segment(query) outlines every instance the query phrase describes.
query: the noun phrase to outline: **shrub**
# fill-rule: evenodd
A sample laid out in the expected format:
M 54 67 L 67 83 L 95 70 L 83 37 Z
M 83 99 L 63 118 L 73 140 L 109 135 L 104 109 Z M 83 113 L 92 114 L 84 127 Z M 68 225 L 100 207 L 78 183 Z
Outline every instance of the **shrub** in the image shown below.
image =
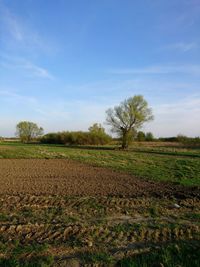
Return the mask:
M 108 143 L 112 140 L 110 136 L 105 133 L 101 132 L 85 132 L 81 131 L 69 132 L 68 131 L 66 132 L 50 133 L 43 136 L 40 141 L 41 141 L 41 143 L 51 144 L 78 145 L 103 145 Z
M 145 137 L 146 137 L 144 132 L 140 131 L 137 133 L 137 141 L 145 141 Z
M 145 137 L 145 141 L 154 141 L 154 137 L 152 133 L 151 132 L 147 132 Z

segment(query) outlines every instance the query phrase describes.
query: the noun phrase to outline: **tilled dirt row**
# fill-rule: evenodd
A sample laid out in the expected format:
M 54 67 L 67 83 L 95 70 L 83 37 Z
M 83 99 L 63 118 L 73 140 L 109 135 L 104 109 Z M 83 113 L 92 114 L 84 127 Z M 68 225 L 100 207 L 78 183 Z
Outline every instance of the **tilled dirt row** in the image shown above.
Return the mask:
M 120 173 L 104 168 L 94 167 L 71 161 L 60 160 L 0 160 L 0 257 L 9 257 L 17 243 L 25 247 L 31 244 L 47 245 L 48 249 L 43 254 L 48 255 L 53 255 L 55 262 L 55 266 L 69 266 L 64 264 L 65 258 L 77 258 L 81 266 L 108 266 L 107 262 L 97 265 L 87 265 L 81 255 L 88 253 L 105 252 L 117 260 L 129 255 L 147 252 L 153 245 L 160 246 L 164 244 L 182 240 L 199 242 L 200 238 L 200 196 L 198 188 L 188 188 L 139 179 L 131 175 Z M 20 256 L 30 259 L 34 251 L 28 251 Z
M 49 248 L 48 253 L 54 256 L 59 261 L 67 257 L 76 257 L 82 253 L 101 250 L 105 251 L 117 259 L 122 257 L 131 253 L 137 253 L 139 247 L 141 252 L 146 250 L 152 246 L 152 244 L 159 245 L 168 242 L 172 242 L 180 240 L 200 240 L 200 225 L 198 217 L 200 210 L 200 200 L 196 198 L 192 198 L 181 200 L 156 198 L 152 197 L 115 197 L 105 196 L 93 197 L 42 195 L 43 196 L 21 194 L 19 195 L 7 195 L 5 194 L 0 196 L 0 240 L 8 246 L 17 240 L 23 245 L 29 244 L 35 242 L 38 244 L 48 244 Z
M 55 159 L 44 160 L 42 159 L 36 160 L 38 159 L 0 159 L 0 179 L 1 183 L 0 188 L 0 194 L 34 194 L 39 195 L 43 194 L 66 195 L 93 196 L 120 196 L 129 196 L 136 197 L 140 196 L 173 197 L 182 198 L 195 197 L 200 198 L 200 192 L 199 188 L 188 188 L 180 186 L 175 186 L 168 183 L 160 183 L 137 178 L 131 175 L 121 173 L 108 169 L 98 167 L 94 167 L 87 165 L 67 160 Z
M 19 240 L 23 243 L 31 241 L 36 241 L 34 242 L 53 244 L 57 242 L 61 244 L 67 244 L 73 246 L 73 240 L 76 241 L 77 239 L 82 246 L 94 246 L 92 245 L 103 243 L 104 246 L 112 247 L 117 245 L 120 246 L 129 244 L 127 243 L 142 242 L 151 242 L 153 243 L 170 241 L 184 239 L 192 239 L 196 238 L 199 233 L 200 227 L 188 225 L 184 227 L 182 226 L 177 226 L 171 229 L 165 226 L 165 227 L 158 229 L 153 229 L 145 228 L 137 230 L 137 227 L 124 231 L 118 232 L 112 227 L 101 227 L 97 226 L 93 227 L 89 226 L 87 227 L 82 225 L 76 224 L 71 224 L 67 226 L 59 224 L 49 225 L 28 224 L 26 225 L 0 225 L 0 234 L 4 241 L 12 241 Z

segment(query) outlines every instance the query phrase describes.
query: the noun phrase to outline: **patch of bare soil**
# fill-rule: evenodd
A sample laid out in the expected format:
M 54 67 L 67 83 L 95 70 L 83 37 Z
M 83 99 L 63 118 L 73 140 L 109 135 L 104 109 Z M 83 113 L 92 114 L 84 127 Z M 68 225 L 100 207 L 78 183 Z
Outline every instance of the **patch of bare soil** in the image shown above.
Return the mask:
M 200 198 L 200 192 L 199 188 L 188 188 L 167 183 L 160 183 L 137 178 L 131 175 L 126 174 L 99 167 L 94 167 L 84 164 L 62 159 L 55 160 L 55 159 L 44 160 L 40 159 L 0 159 L 0 179 L 1 183 L 0 190 L 0 194 L 16 194 L 20 193 L 27 194 L 34 194 L 38 195 L 42 194 L 92 196 L 130 196 L 134 197 L 138 196 L 175 197 L 181 198 L 196 197 Z
M 147 181 L 125 174 L 102 168 L 94 167 L 71 161 L 60 160 L 0 160 L 0 243 L 11 248 L 16 241 L 20 244 L 25 245 L 33 243 L 48 245 L 48 249 L 45 253 L 53 256 L 55 260 L 55 266 L 64 266 L 65 259 L 77 257 L 82 266 L 108 266 L 107 262 L 99 265 L 87 265 L 81 257 L 86 253 L 105 252 L 112 256 L 116 261 L 124 257 L 149 251 L 153 245 L 159 246 L 168 242 L 183 240 L 200 240 L 200 200 L 198 187 L 193 189 Z M 1 251 L 0 245 L 0 257 L 9 257 L 5 249 Z M 22 257 L 29 257 L 28 253 Z

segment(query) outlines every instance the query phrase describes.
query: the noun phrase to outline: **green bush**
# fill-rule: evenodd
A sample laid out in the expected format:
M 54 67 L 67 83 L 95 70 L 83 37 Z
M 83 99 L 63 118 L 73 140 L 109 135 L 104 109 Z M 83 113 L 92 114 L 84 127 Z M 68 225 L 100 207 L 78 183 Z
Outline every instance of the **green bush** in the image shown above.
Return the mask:
M 145 139 L 146 137 L 144 132 L 140 131 L 137 133 L 137 135 L 136 140 L 139 141 L 145 141 Z
M 75 132 L 66 132 L 50 133 L 43 136 L 40 140 L 41 143 L 51 144 L 55 144 L 74 145 L 103 145 L 108 143 L 112 140 L 110 136 L 103 132 L 87 132 L 77 131 Z
M 145 137 L 145 141 L 154 141 L 154 137 L 152 133 L 151 132 L 147 132 Z

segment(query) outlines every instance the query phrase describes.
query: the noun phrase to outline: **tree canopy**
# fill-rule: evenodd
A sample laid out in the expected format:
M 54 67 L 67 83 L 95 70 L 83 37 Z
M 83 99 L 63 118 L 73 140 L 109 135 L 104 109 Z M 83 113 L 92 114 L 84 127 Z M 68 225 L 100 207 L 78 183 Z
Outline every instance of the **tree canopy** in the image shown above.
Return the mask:
M 37 127 L 39 126 L 35 123 L 27 121 L 20 121 L 16 126 L 16 136 L 18 136 L 22 142 L 29 142 L 35 138 L 36 138 L 42 135 L 43 133 L 43 128 L 41 127 Z
M 120 103 L 120 105 L 113 108 L 111 108 L 106 111 L 107 115 L 106 121 L 111 127 L 112 132 L 116 133 L 122 137 L 122 148 L 127 148 L 129 144 L 130 140 L 132 136 L 132 132 L 140 128 L 146 122 L 153 120 L 152 109 L 148 107 L 148 103 L 147 102 L 142 95 L 136 95 L 134 96 L 129 98 Z
M 88 129 L 90 133 L 101 134 L 105 134 L 105 130 L 100 123 L 94 123 L 93 125 L 88 128 L 90 129 Z

